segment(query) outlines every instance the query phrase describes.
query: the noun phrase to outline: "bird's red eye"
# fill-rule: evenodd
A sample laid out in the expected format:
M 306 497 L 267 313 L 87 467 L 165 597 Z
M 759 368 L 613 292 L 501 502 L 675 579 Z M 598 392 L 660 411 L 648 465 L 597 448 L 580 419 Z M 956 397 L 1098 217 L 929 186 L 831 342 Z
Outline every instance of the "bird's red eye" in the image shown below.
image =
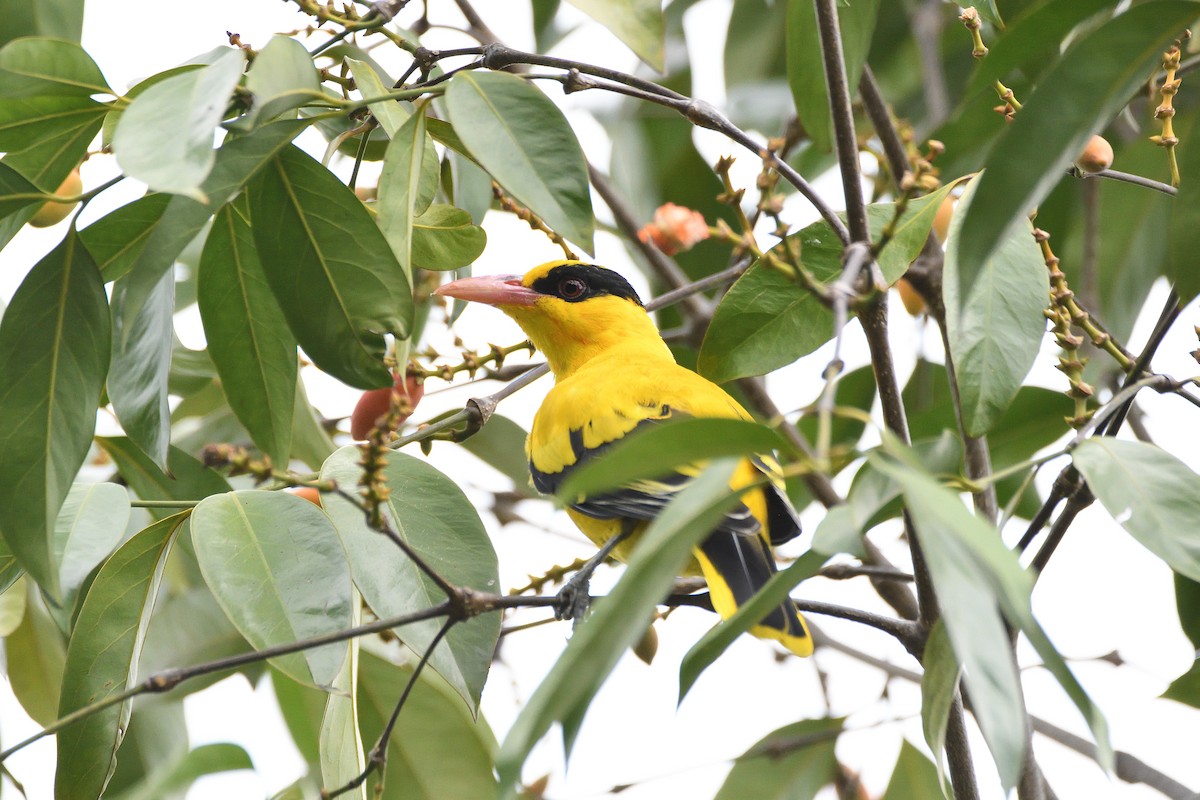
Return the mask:
M 559 285 L 559 293 L 561 297 L 568 300 L 572 300 L 581 298 L 587 290 L 587 286 L 584 281 L 576 278 L 566 278 Z

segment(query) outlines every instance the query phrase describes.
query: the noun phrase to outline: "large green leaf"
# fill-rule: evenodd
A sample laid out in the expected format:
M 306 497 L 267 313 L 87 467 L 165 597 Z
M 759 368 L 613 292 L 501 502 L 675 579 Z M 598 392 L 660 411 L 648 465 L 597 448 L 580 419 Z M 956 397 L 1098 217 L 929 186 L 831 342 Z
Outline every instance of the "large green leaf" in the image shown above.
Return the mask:
M 59 96 L 50 95 L 19 98 L 7 98 L 0 106 L 0 151 L 13 152 L 23 150 L 38 140 L 57 135 L 64 130 L 70 130 L 81 124 L 91 123 L 96 115 L 105 111 L 106 107 L 87 97 Z
M 112 142 L 112 148 L 124 173 L 145 183 L 153 190 L 188 195 L 201 202 L 208 200 L 201 187 L 216 162 L 213 140 L 214 131 L 226 113 L 226 106 L 234 89 L 241 77 L 245 59 L 244 52 L 238 48 L 226 49 L 206 67 L 177 74 L 153 85 L 137 96 L 120 117 Z
M 1169 206 L 1167 233 L 1164 237 L 1167 251 L 1166 271 L 1182 301 L 1186 303 L 1200 293 L 1200 279 L 1195 268 L 1195 255 L 1200 244 L 1200 154 L 1193 152 L 1197 148 L 1177 147 L 1180 181 L 1177 195 Z M 1193 135 L 1200 131 L 1200 125 L 1191 124 L 1184 130 L 1176 129 L 1180 137 Z
M 522 427 L 508 418 L 495 413 L 478 432 L 461 443 L 462 447 L 510 479 L 516 491 L 527 495 L 533 493 L 530 483 L 529 463 L 525 455 L 525 444 L 528 434 Z
M 332 685 L 335 690 L 327 694 L 318 737 L 320 766 L 323 785 L 328 788 L 341 787 L 358 777 L 366 766 L 358 710 L 358 678 L 360 658 L 360 640 L 356 639 L 349 643 L 348 655 Z M 361 625 L 362 607 L 359 597 L 355 593 L 351 625 Z M 365 781 L 344 797 L 367 800 Z
M 245 87 L 252 97 L 252 106 L 247 116 L 249 124 L 257 124 L 274 118 L 288 111 L 304 105 L 321 96 L 317 72 L 311 57 L 304 46 L 297 39 L 276 35 L 257 54 L 247 75 Z
M 1043 312 L 1049 302 L 1049 277 L 1040 249 L 1032 236 L 1032 226 L 1027 222 L 1011 228 L 988 256 L 986 263 L 968 265 L 965 249 L 969 243 L 967 227 L 970 211 L 980 200 L 981 180 L 976 178 L 961 197 L 947 234 L 943 295 L 945 301 L 947 332 L 959 386 L 964 427 L 970 436 L 982 436 L 993 427 L 1017 393 L 1037 355 L 1047 326 Z
M 996 249 L 1024 225 L 1024 219 L 1062 177 L 1065 169 L 1093 135 L 1110 121 L 1140 89 L 1161 57 L 1162 49 L 1200 14 L 1200 3 L 1177 0 L 1164 1 L 1136 6 L 1080 38 L 1046 74 L 992 148 L 987 160 L 989 169 L 980 179 L 975 201 L 964 215 L 959 247 L 961 296 L 972 297 L 978 278 Z M 1088 103 L 1076 102 L 1079 97 L 1089 97 Z
M 892 224 L 891 236 L 876 258 L 887 284 L 893 284 L 902 276 L 925 247 L 937 213 L 944 200 L 965 178 L 960 178 L 949 182 L 932 193 L 908 202 L 900 216 L 896 218 L 896 203 L 874 203 L 867 206 L 868 230 L 873 243 L 880 241 L 886 225 Z
M 881 800 L 931 800 L 940 794 L 946 797 L 950 796 L 949 789 L 939 778 L 936 768 L 922 752 L 906 739 L 901 743 L 901 749 L 890 779 Z
M 221 378 L 222 388 L 234 412 L 262 451 L 268 454 L 276 465 L 286 466 L 290 452 L 298 368 L 296 344 L 288 330 L 284 316 L 270 290 L 255 248 L 244 202 L 239 201 L 222 207 L 206 240 L 200 266 L 198 300 L 209 352 Z
M 162 274 L 172 267 L 180 255 L 204 228 L 213 214 L 236 194 L 254 175 L 308 125 L 302 121 L 282 121 L 264 126 L 247 135 L 227 140 L 217 153 L 216 162 L 200 190 L 208 200 L 207 204 L 182 195 L 172 197 L 127 270 L 136 276 L 131 278 L 126 302 L 133 314 L 152 292 Z
M 1172 569 L 1194 581 L 1200 581 L 1200 534 L 1194 522 L 1200 518 L 1200 477 L 1179 459 L 1156 446 L 1142 442 L 1119 440 L 1108 437 L 1091 437 L 1073 451 L 1073 463 L 1086 479 L 1091 490 L 1114 518 L 1143 545 L 1164 560 Z
M 0 322 L 0 508 L 0 531 L 18 560 L 53 598 L 59 595 L 58 576 L 52 567 L 50 530 L 70 486 L 87 453 L 95 427 L 96 411 L 109 361 L 110 335 L 109 308 L 101 279 L 92 260 L 75 235 L 71 234 L 28 273 Z
M 350 385 L 368 389 L 390 384 L 391 376 L 383 361 L 386 351 L 385 332 L 405 339 L 412 322 L 413 304 L 410 286 L 379 229 L 356 196 L 329 171 L 294 146 L 278 154 L 250 187 L 250 202 L 255 244 L 269 284 L 299 344 L 320 368 Z
M 119 281 L 114 288 L 112 304 L 113 324 L 113 351 L 107 384 L 108 396 L 127 436 L 161 469 L 166 470 L 170 435 L 170 410 L 168 404 L 168 378 L 173 342 L 175 301 L 173 273 L 164 274 L 150 295 L 135 314 L 129 314 L 126 302 L 126 281 Z
M 521 710 L 501 747 L 496 766 L 500 778 L 503 797 L 512 797 L 527 755 L 555 721 L 562 723 L 565 748 L 570 753 L 588 706 L 626 649 L 638 641 L 644 629 L 629 620 L 645 620 L 666 594 L 694 547 L 737 500 L 728 492 L 728 481 L 737 462 L 728 458 L 715 461 L 666 508 L 640 537 L 621 580 L 602 602 L 598 602 L 588 618 L 576 629 L 565 650 Z
M 740 800 L 744 798 L 786 798 L 790 800 L 813 800 L 821 790 L 843 776 L 834 748 L 844 723 L 842 719 L 805 720 L 782 727 L 765 736 L 737 759 L 714 800 Z
M 134 536 L 104 563 L 87 593 L 68 648 L 59 711 L 61 717 L 125 690 L 137 682 L 137 667 L 145 634 L 171 544 L 188 514 L 182 513 L 155 523 Z M 55 800 L 99 797 L 115 769 L 116 755 L 130 717 L 132 700 L 125 700 L 66 728 L 58 734 L 59 765 L 55 785 Z
M 291 446 L 292 456 L 315 470 L 335 451 L 336 447 L 329 433 L 323 425 L 323 419 L 310 403 L 302 380 L 297 380 L 296 385 L 296 393 L 293 417 L 292 440 Z
M 173 195 L 156 193 L 144 196 L 111 212 L 79 232 L 80 239 L 91 254 L 106 281 L 117 280 L 130 270 L 173 199 Z
M 121 476 L 139 498 L 146 500 L 175 500 L 183 502 L 194 502 L 211 495 L 226 492 L 230 487 L 220 475 L 180 449 L 172 446 L 168 452 L 169 475 L 161 470 L 142 453 L 131 440 L 125 437 L 97 437 L 96 443 L 111 456 Z M 160 517 L 170 516 L 171 511 L 162 509 L 150 509 L 151 514 Z
M 384 471 L 391 491 L 385 509 L 389 526 L 449 583 L 495 593 L 499 585 L 496 554 L 474 507 L 454 482 L 421 459 L 393 452 Z M 348 554 L 354 580 L 368 605 L 381 617 L 397 616 L 426 609 L 447 599 L 441 589 L 390 540 L 368 526 L 362 510 L 340 496 L 326 495 L 323 501 Z M 500 616 L 488 613 L 454 626 L 428 662 L 476 711 L 500 630 Z M 355 447 L 345 447 L 336 452 L 322 467 L 321 480 L 333 480 L 349 491 L 361 478 L 360 451 Z M 396 635 L 415 652 L 424 653 L 443 623 L 439 618 L 397 628 Z
M 62 39 L 30 37 L 10 41 L 0 51 L 0 97 L 28 97 L 32 95 L 86 97 L 97 93 L 112 94 L 101 72 L 89 55 L 77 44 Z
M 327 516 L 313 504 L 292 494 L 249 490 L 209 496 L 195 508 L 191 524 L 192 538 L 205 581 L 231 621 L 257 650 L 349 628 L 351 616 L 351 587 L 346 555 Z M 272 663 L 296 680 L 321 687 L 329 687 L 341 669 L 349 647 L 343 641 L 272 659 Z
M 186 591 L 175 594 L 159 605 L 150 621 L 139 667 L 139 674 L 151 675 L 163 670 L 194 665 L 251 651 L 250 646 L 228 619 L 207 587 L 201 582 Z M 192 679 L 176 690 L 174 694 L 194 693 L 226 677 L 229 673 L 218 673 Z M 252 677 L 257 664 L 242 669 Z
M 1106 723 L 1034 618 L 1030 598 L 1032 580 L 990 525 L 968 511 L 957 494 L 937 483 L 903 445 L 886 433 L 884 446 L 899 463 L 875 454 L 870 462 L 901 485 L 939 600 L 951 644 L 964 670 L 975 713 L 991 749 L 1005 786 L 1015 786 L 1023 756 L 1025 731 L 1023 700 L 1005 628 L 996 605 L 1024 634 L 1087 722 L 1097 745 L 1096 760 L 1107 769 L 1113 761 Z
M 388 791 L 383 797 L 402 797 L 406 800 L 442 800 L 446 798 L 467 798 L 489 800 L 496 797 L 496 781 L 493 772 L 496 744 L 492 731 L 482 719 L 475 720 L 457 694 L 426 670 L 405 702 L 389 742 L 384 778 Z M 359 712 L 363 738 L 372 743 L 377 740 L 413 673 L 412 665 L 396 666 L 369 652 L 362 652 L 359 666 Z
M 35 195 L 40 192 L 39 188 L 10 166 L 0 161 L 0 217 L 5 217 L 27 208 L 38 202 L 35 198 L 30 200 L 29 195 Z
M 132 788 L 116 794 L 105 794 L 106 800 L 157 800 L 161 798 L 174 796 L 184 791 L 199 778 L 208 775 L 239 770 L 251 770 L 254 766 L 249 756 L 241 746 L 233 743 L 213 743 L 199 746 L 156 766 L 143 782 Z
M 28 715 L 42 726 L 48 726 L 58 719 L 58 707 L 66 654 L 65 638 L 43 603 L 36 586 L 30 581 L 25 581 L 28 591 L 24 616 L 17 628 L 5 640 L 6 675 L 14 695 Z
M 780 434 L 762 424 L 746 420 L 707 418 L 686 418 L 678 420 L 666 421 L 630 435 L 614 444 L 604 457 L 592 460 L 570 473 L 559 490 L 559 497 L 566 502 L 572 502 L 581 497 L 598 494 L 637 480 L 660 478 L 679 466 L 721 457 L 746 456 L 788 448 L 788 443 Z
M 739 606 L 737 612 L 729 618 L 721 621 L 692 646 L 680 663 L 679 698 L 680 703 L 699 677 L 733 642 L 739 635 L 746 632 L 782 603 L 796 585 L 817 573 L 826 561 L 826 556 L 815 551 L 809 551 L 783 570 L 775 575 L 757 592 L 752 600 Z
M 927 639 L 923 657 L 924 672 L 921 683 L 922 695 L 922 726 L 925 738 L 936 759 L 935 786 L 940 778 L 944 778 L 944 748 L 949 722 L 949 714 L 961 679 L 961 669 L 950 642 L 944 620 L 938 620 Z
M 130 503 L 126 488 L 111 483 L 77 484 L 72 487 L 64 502 L 55 523 L 52 543 L 54 559 L 59 575 L 63 611 L 69 617 L 79 592 L 91 572 L 107 558 L 124 537 L 130 514 Z
M 653 69 L 660 72 L 664 71 L 664 23 L 661 0 L 566 0 L 590 16 L 610 31 L 625 44 L 643 61 Z
M 0 46 L 17 38 L 37 36 L 56 38 L 78 43 L 81 37 L 84 12 L 84 0 L 42 0 L 32 4 L 25 0 L 0 0 L 0 18 L 5 20 L 4 30 L 0 34 Z
M 444 99 L 450 121 L 473 157 L 514 197 L 541 217 L 550 228 L 592 254 L 594 223 L 586 165 L 582 148 L 561 111 L 538 89 L 514 75 L 496 72 L 462 72 L 451 80 Z
M 788 364 L 809 353 L 831 338 L 833 331 L 833 315 L 813 293 L 781 272 L 757 260 L 722 298 L 704 339 L 698 362 L 699 371 L 713 381 L 721 383 L 745 376 L 763 374 Z M 841 244 L 825 221 L 818 221 L 793 234 L 799 239 L 802 263 L 820 282 L 833 281 L 841 272 Z
M 808 2 L 787 2 L 786 53 L 788 79 L 799 120 L 817 148 L 827 151 L 831 149 L 833 141 L 832 117 L 821 43 L 813 4 Z M 851 97 L 856 93 L 859 79 L 869 51 L 881 0 L 860 0 L 837 9 L 837 13 L 844 67 Z
M 349 57 L 345 62 L 349 65 L 357 87 L 364 98 L 382 97 L 392 90 L 390 79 L 386 85 L 370 62 Z M 391 99 L 387 99 L 368 106 L 389 138 L 394 137 L 399 129 L 410 116 L 409 112 L 399 103 Z
M 1193 646 L 1200 650 L 1200 583 L 1177 573 L 1174 575 L 1176 604 L 1181 628 Z M 1162 697 L 1200 708 L 1200 661 L 1194 661 L 1188 671 L 1174 680 L 1164 692 Z

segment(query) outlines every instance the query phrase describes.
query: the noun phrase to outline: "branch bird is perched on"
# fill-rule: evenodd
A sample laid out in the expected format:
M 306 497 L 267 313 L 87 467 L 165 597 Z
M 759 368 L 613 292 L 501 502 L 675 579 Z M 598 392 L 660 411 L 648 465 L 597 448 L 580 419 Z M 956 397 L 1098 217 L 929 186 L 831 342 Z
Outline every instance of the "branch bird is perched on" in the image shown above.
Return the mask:
M 555 493 L 568 472 L 640 426 L 679 416 L 750 419 L 749 415 L 725 390 L 676 363 L 631 285 L 615 271 L 574 261 L 554 261 L 535 268 L 525 275 L 466 278 L 441 286 L 437 294 L 493 305 L 514 319 L 545 355 L 557 381 L 536 414 L 527 447 L 534 486 L 544 493 Z M 708 583 L 713 607 L 727 619 L 777 571 L 771 548 L 800 534 L 800 523 L 784 492 L 778 466 L 769 455 L 743 459 L 729 482 L 734 490 L 760 481 L 694 551 L 693 572 L 700 571 Z M 572 502 L 567 512 L 576 524 L 601 550 L 594 564 L 610 553 L 625 561 L 637 537 L 699 470 L 692 465 L 660 479 L 638 481 L 613 492 Z M 812 638 L 792 602 L 788 600 L 750 629 L 754 635 L 779 641 L 796 655 L 812 654 Z M 585 608 L 587 567 L 580 583 L 568 584 L 568 593 L 581 590 Z M 568 603 L 564 615 L 575 613 Z

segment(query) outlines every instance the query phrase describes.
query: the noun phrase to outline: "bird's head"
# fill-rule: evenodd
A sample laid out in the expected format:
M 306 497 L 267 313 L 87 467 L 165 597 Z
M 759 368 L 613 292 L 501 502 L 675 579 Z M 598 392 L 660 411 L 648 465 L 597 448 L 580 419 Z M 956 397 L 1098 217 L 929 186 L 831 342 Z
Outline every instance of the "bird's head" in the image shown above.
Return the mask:
M 523 276 L 503 275 L 460 279 L 439 287 L 436 294 L 495 306 L 514 319 L 547 358 L 553 371 L 561 379 L 597 355 L 617 346 L 640 346 L 670 356 L 635 291 L 621 275 L 609 269 L 576 261 L 554 261 L 535 267 Z

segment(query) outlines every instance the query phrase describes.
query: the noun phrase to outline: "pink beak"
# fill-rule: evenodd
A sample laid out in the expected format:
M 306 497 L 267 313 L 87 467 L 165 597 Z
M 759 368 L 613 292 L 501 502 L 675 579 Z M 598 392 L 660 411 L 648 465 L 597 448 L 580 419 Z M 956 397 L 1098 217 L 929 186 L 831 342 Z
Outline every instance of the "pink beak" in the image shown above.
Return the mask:
M 458 280 L 439 286 L 433 293 L 439 295 L 497 306 L 531 306 L 543 295 L 522 285 L 522 275 L 497 275 L 495 276 L 471 277 Z

